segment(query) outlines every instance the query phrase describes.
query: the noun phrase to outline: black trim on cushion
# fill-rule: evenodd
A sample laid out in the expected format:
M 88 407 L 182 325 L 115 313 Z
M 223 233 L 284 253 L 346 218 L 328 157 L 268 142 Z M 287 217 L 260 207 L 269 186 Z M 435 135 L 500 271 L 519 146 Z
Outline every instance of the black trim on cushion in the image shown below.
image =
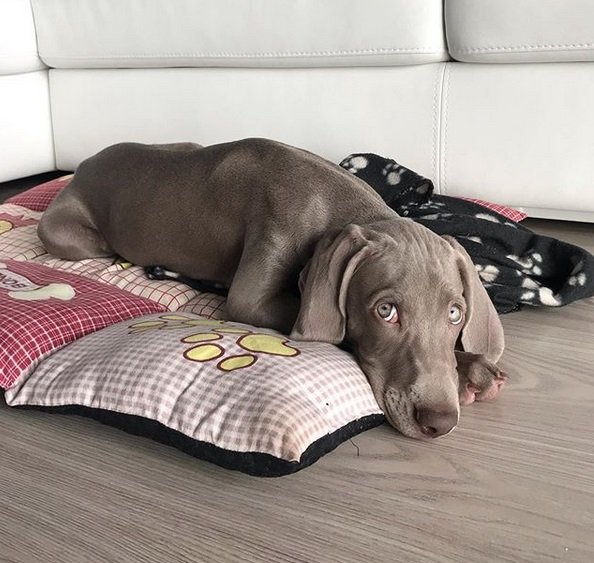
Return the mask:
M 288 461 L 269 454 L 256 452 L 238 452 L 217 447 L 211 443 L 195 440 L 178 431 L 171 429 L 159 422 L 139 416 L 76 405 L 51 407 L 31 405 L 20 405 L 12 408 L 40 410 L 47 413 L 71 414 L 89 417 L 132 434 L 147 437 L 159 442 L 176 448 L 192 456 L 232 470 L 237 470 L 251 475 L 263 477 L 275 477 L 292 474 L 310 465 L 345 441 L 364 431 L 380 425 L 385 421 L 385 417 L 379 414 L 371 415 L 353 421 L 332 433 L 322 437 L 311 444 L 302 455 L 300 461 Z

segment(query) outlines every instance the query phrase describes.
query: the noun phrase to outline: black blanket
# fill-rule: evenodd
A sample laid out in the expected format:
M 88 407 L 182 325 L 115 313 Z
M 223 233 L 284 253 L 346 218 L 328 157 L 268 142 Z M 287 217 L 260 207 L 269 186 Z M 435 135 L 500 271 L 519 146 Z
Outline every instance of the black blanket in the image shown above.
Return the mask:
M 398 164 L 393 160 L 373 154 L 352 154 L 339 164 L 371 185 L 398 214 L 412 219 L 440 235 L 452 235 L 462 244 L 472 259 L 482 281 L 499 313 L 505 313 L 517 310 L 524 304 L 533 305 L 562 306 L 576 300 L 594 295 L 594 256 L 582 248 L 549 237 L 536 234 L 523 226 L 491 210 L 473 202 L 446 196 L 434 195 L 431 181 Z

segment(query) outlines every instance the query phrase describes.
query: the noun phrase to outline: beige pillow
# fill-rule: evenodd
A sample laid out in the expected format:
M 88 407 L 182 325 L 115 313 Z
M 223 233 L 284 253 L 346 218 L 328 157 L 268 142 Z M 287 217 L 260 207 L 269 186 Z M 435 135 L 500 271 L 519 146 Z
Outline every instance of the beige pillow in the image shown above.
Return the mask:
M 10 406 L 30 406 L 91 416 L 109 424 L 171 444 L 195 456 L 223 466 L 256 475 L 275 476 L 294 472 L 310 464 L 348 438 L 384 420 L 365 376 L 352 356 L 332 345 L 315 342 L 295 342 L 273 331 L 236 323 L 206 319 L 190 313 L 159 313 L 113 325 L 79 340 L 54 353 L 27 376 L 23 376 L 5 395 Z

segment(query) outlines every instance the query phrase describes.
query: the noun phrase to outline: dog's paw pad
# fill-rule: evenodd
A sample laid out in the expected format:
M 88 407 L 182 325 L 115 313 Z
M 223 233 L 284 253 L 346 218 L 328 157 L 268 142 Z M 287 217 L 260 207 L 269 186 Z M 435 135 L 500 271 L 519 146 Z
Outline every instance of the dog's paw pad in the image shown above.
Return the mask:
M 507 381 L 507 375 L 501 373 L 494 378 L 489 387 L 477 393 L 475 397 L 476 401 L 485 401 L 494 399 L 505 385 Z
M 467 383 L 464 387 L 460 392 L 459 397 L 460 406 L 466 406 L 472 404 L 476 399 L 478 393 L 480 392 L 479 389 L 470 383 Z
M 489 361 L 481 355 L 474 354 L 463 352 L 456 352 L 457 363 L 457 367 L 459 378 L 459 401 L 461 406 L 469 405 L 476 401 L 484 401 L 494 399 L 498 394 L 507 381 L 507 375 L 502 372 L 497 365 Z

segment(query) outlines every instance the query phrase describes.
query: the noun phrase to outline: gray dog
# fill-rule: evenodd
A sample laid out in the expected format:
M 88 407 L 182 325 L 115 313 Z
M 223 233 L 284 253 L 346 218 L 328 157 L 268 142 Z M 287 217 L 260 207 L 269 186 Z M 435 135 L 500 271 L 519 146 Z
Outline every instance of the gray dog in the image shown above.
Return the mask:
M 206 147 L 190 143 L 155 145 L 124 143 L 111 146 L 81 163 L 73 179 L 43 214 L 38 233 L 50 254 L 73 260 L 117 254 L 140 266 L 160 265 L 192 278 L 222 283 L 229 288 L 226 315 L 233 320 L 276 329 L 297 339 L 350 344 L 389 422 L 407 436 L 421 438 L 443 436 L 458 424 L 460 404 L 493 397 L 505 379 L 494 363 L 501 357 L 504 344 L 501 322 L 465 250 L 452 238 L 439 236 L 390 209 L 370 186 L 343 169 L 309 152 L 266 139 L 250 139 Z

